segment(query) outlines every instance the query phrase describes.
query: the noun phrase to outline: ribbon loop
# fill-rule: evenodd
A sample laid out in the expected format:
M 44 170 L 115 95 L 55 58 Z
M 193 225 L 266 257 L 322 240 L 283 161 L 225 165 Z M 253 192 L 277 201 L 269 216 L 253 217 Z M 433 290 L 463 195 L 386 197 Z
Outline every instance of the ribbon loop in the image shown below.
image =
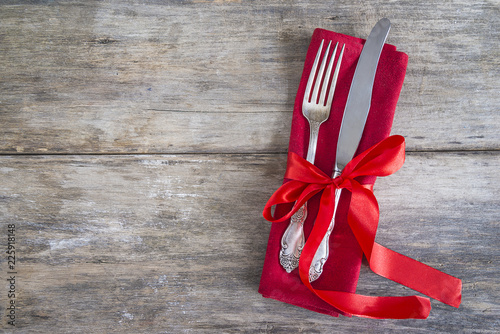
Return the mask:
M 299 272 L 302 283 L 317 296 L 343 312 L 362 317 L 375 318 L 415 318 L 424 319 L 430 314 L 430 299 L 416 296 L 396 297 L 378 297 L 364 296 L 340 291 L 316 290 L 309 281 L 309 270 L 314 256 L 327 230 L 333 216 L 335 189 L 344 188 L 350 191 L 352 195 L 349 205 L 347 220 L 372 269 L 375 273 L 409 287 L 452 306 L 458 307 L 461 299 L 461 281 L 455 278 L 375 243 L 375 238 L 379 217 L 378 204 L 370 186 L 360 184 L 355 178 L 362 176 L 387 176 L 397 171 L 403 165 L 405 156 L 404 138 L 400 136 L 391 136 L 358 155 L 347 164 L 339 177 L 332 179 L 318 168 L 295 153 L 289 153 L 285 178 L 288 179 L 271 197 L 264 207 L 263 217 L 272 222 L 282 222 L 290 218 L 311 197 L 322 191 L 319 210 L 312 230 L 302 252 L 299 263 Z M 291 210 L 282 217 L 274 218 L 271 214 L 271 206 L 284 203 L 295 203 Z

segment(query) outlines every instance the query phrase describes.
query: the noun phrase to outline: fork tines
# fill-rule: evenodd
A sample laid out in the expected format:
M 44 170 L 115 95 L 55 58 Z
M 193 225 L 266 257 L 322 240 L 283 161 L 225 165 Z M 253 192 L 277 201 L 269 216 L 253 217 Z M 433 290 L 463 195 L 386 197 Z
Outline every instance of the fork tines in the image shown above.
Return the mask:
M 322 40 L 315 59 L 307 84 L 305 92 L 305 96 L 308 96 L 308 102 L 315 104 L 321 104 L 325 106 L 331 105 L 341 63 L 345 46 L 345 44 L 342 46 L 332 78 L 330 78 L 333 66 L 339 43 L 337 42 L 331 56 L 329 53 L 332 41 L 329 42 L 326 50 L 323 56 L 319 71 L 317 69 L 320 57 L 321 57 L 324 41 Z M 328 57 L 330 59 L 325 74 L 325 68 Z M 311 97 L 311 89 L 314 83 L 313 91 Z M 325 98 L 328 91 L 328 97 L 326 100 Z M 320 92 L 319 100 L 318 97 L 318 93 Z

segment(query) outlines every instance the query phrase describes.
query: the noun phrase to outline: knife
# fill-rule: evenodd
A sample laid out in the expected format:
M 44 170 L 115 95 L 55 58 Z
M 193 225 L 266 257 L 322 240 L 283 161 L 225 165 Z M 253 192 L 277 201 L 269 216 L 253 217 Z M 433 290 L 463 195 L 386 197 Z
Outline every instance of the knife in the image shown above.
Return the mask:
M 374 81 L 378 63 L 383 46 L 385 42 L 391 26 L 390 22 L 387 18 L 383 18 L 374 26 L 365 43 L 359 58 L 353 78 L 345 107 L 338 140 L 333 178 L 339 176 L 346 165 L 353 158 L 361 139 L 370 107 Z M 327 261 L 329 254 L 329 238 L 335 224 L 335 217 L 341 193 L 341 189 L 337 189 L 335 193 L 335 204 L 333 216 L 327 232 L 313 258 L 309 273 L 309 281 L 311 282 L 319 278 L 323 271 L 323 265 Z

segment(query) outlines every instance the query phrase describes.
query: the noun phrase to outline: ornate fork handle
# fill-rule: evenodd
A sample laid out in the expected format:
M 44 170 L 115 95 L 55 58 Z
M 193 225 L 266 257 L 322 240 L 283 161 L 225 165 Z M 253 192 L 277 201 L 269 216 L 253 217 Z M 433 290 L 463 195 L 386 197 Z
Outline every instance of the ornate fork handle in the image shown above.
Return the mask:
M 291 217 L 290 223 L 282 237 L 280 255 L 280 263 L 285 270 L 289 273 L 298 267 L 300 255 L 305 243 L 305 238 L 303 228 L 304 223 L 307 217 L 307 202 Z M 321 123 L 312 121 L 310 123 L 310 135 L 308 151 L 306 159 L 310 162 L 314 162 L 318 138 L 319 134 L 319 130 Z
M 305 239 L 303 229 L 303 225 L 307 215 L 307 202 L 291 217 L 291 221 L 282 237 L 280 255 L 280 263 L 285 270 L 289 273 L 298 267 L 300 255 L 305 243 Z

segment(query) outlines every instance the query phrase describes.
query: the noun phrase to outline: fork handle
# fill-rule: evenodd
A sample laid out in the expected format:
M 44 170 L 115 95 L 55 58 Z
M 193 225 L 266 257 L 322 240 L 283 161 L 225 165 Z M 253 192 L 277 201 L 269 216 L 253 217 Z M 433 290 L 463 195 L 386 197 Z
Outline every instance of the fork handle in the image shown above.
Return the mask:
M 322 123 L 321 122 L 311 121 L 313 120 L 309 121 L 310 125 L 310 135 L 308 149 L 307 153 L 306 160 L 311 163 L 314 164 L 318 139 L 319 133 L 319 129 Z
M 323 271 L 323 267 L 329 256 L 329 242 L 330 236 L 335 224 L 335 218 L 342 189 L 336 189 L 335 194 L 335 203 L 333 216 L 329 226 L 327 232 L 323 238 L 314 256 L 309 271 L 309 281 L 312 282 L 319 278 Z
M 304 222 L 307 216 L 307 203 L 305 203 L 291 218 L 290 222 L 281 239 L 281 248 L 279 256 L 280 262 L 283 268 L 289 273 L 298 267 L 300 255 L 305 244 L 305 240 L 303 228 Z M 310 121 L 309 120 L 310 128 L 310 136 L 306 160 L 312 163 L 314 163 L 316 153 L 316 149 L 321 122 Z
M 303 229 L 303 225 L 307 215 L 307 202 L 291 217 L 290 223 L 284 233 L 281 240 L 281 248 L 279 256 L 281 266 L 289 273 L 298 267 L 300 255 L 305 243 L 305 239 Z

